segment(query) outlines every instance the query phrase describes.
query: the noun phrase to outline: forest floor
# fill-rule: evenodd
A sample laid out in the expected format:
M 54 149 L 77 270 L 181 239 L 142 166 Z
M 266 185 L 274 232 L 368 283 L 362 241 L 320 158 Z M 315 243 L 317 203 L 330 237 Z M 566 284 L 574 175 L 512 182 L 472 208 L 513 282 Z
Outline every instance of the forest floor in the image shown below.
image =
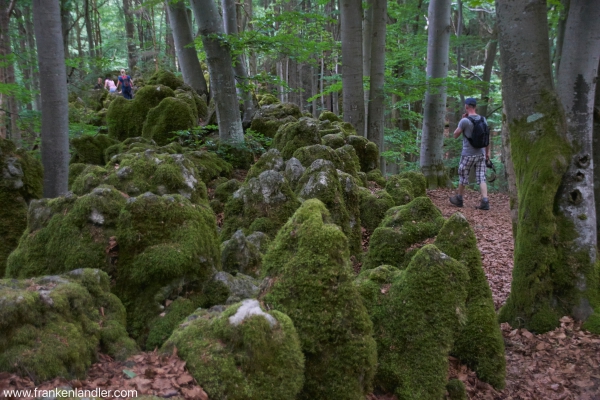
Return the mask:
M 565 317 L 561 321 L 561 327 L 542 335 L 535 335 L 524 329 L 514 329 L 505 323 L 501 325 L 506 349 L 507 371 L 506 388 L 501 391 L 494 390 L 490 385 L 478 380 L 473 372 L 451 357 L 449 375 L 465 382 L 469 399 L 517 399 L 521 400 L 546 399 L 600 400 L 600 336 L 583 331 L 572 319 Z M 161 355 L 151 352 L 136 355 L 124 362 L 118 362 L 105 355 L 91 367 L 85 380 L 69 381 L 57 379 L 36 386 L 31 379 L 18 377 L 12 374 L 0 373 L 0 389 L 52 389 L 58 387 L 85 389 L 100 388 L 110 390 L 137 389 L 139 394 L 157 395 L 161 397 L 206 400 L 208 396 L 185 370 L 185 363 L 175 355 Z M 483 211 L 475 209 L 479 197 L 477 192 L 468 191 L 465 197 L 465 207 L 458 209 L 449 203 L 450 190 L 428 191 L 429 197 L 442 211 L 445 218 L 458 211 L 464 214 L 474 229 L 482 256 L 483 264 L 493 295 L 495 305 L 497 309 L 504 303 L 509 294 L 512 274 L 513 239 L 507 195 L 500 194 L 490 194 L 491 211 Z M 393 395 L 370 395 L 367 400 L 397 400 Z

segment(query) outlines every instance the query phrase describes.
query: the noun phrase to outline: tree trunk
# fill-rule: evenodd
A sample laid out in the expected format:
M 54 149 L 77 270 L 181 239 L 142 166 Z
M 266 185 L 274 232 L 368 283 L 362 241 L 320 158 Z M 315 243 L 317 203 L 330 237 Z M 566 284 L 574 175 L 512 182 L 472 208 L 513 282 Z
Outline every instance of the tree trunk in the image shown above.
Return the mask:
M 65 194 L 68 190 L 69 156 L 68 127 L 68 97 L 66 83 L 66 74 L 61 25 L 61 12 L 58 0 L 33 0 L 33 14 L 39 67 L 41 76 L 46 77 L 40 81 L 42 105 L 41 136 L 41 154 L 44 171 L 44 180 L 43 189 L 44 197 L 51 198 Z
M 236 92 L 235 79 L 231 65 L 231 54 L 228 46 L 223 39 L 223 25 L 216 6 L 212 0 L 190 0 L 194 12 L 207 57 L 207 62 L 211 79 L 211 89 L 214 93 L 219 129 L 219 137 L 222 142 L 243 142 L 244 138 L 239 109 L 239 105 Z
M 165 53 L 168 60 L 168 64 L 173 68 L 176 69 L 176 52 L 173 33 L 173 25 L 170 19 L 167 9 L 166 3 L 163 11 L 165 15 L 165 23 L 166 27 L 165 32 Z M 187 21 L 187 14 L 186 19 Z
M 342 58 L 343 110 L 343 120 L 352 124 L 360 137 L 365 135 L 365 107 L 364 103 L 362 37 L 362 4 L 361 0 L 340 0 L 341 26 Z
M 124 16 L 125 20 L 125 29 L 127 41 L 128 61 L 128 65 L 130 73 L 134 75 L 134 70 L 137 64 L 136 48 L 135 41 L 135 31 L 133 14 L 131 10 L 131 0 L 122 0 Z
M 501 130 L 502 146 L 502 162 L 504 166 L 508 189 L 509 199 L 509 206 L 511 217 L 513 237 L 513 243 L 517 237 L 518 219 L 518 197 L 515 173 L 510 144 L 510 136 L 505 118 L 503 118 Z M 505 116 L 506 112 L 504 107 L 503 112 L 503 116 Z
M 557 30 L 556 47 L 554 60 L 555 66 L 555 76 L 558 77 L 560 66 L 561 60 L 563 55 L 564 43 L 564 39 L 566 28 L 567 19 L 569 11 L 570 5 L 570 0 L 560 0 L 563 7 L 562 11 L 560 13 L 560 17 L 558 23 Z
M 363 40 L 362 44 L 363 58 L 363 80 L 368 79 L 371 75 L 371 66 L 373 51 L 374 15 L 374 4 L 375 0 L 366 0 L 366 8 L 364 9 L 363 30 Z M 365 120 L 367 123 L 365 127 L 365 131 L 368 137 L 368 114 L 370 90 L 364 89 L 365 107 Z M 375 24 L 375 30 L 377 27 Z
M 511 150 L 519 198 L 518 228 L 515 243 L 513 277 L 510 296 L 500 311 L 499 320 L 540 333 L 551 330 L 558 326 L 563 315 L 571 315 L 579 319 L 588 318 L 596 307 L 597 312 L 588 321 L 596 319 L 594 326 L 600 331 L 597 271 L 589 259 L 595 258 L 596 249 L 590 250 L 587 241 L 577 229 L 572 217 L 565 209 L 565 205 L 578 206 L 584 202 L 582 194 L 568 190 L 569 181 L 578 179 L 567 172 L 572 162 L 578 162 L 582 171 L 590 167 L 590 161 L 576 157 L 567 133 L 568 129 L 563 107 L 554 89 L 549 57 L 548 29 L 545 0 L 533 0 L 526 2 L 507 0 L 497 0 L 496 5 L 503 80 L 503 99 L 511 99 L 505 103 Z M 574 217 L 583 220 L 590 218 L 595 221 L 592 207 L 592 215 L 580 214 Z
M 177 56 L 183 77 L 185 83 L 189 85 L 200 95 L 204 95 L 208 96 L 208 89 L 194 44 L 194 40 L 192 36 L 192 31 L 190 26 L 184 1 L 174 2 L 166 1 L 167 8 L 172 30 Z
M 485 84 L 482 90 L 481 94 L 482 104 L 478 106 L 479 110 L 479 114 L 485 116 L 486 118 L 490 116 L 488 114 L 488 110 L 490 99 L 489 100 L 490 85 L 491 77 L 494 63 L 497 51 L 497 28 L 498 27 L 494 26 L 492 37 L 487 45 L 485 62 L 484 63 L 484 68 L 482 76 L 482 79 Z
M 94 35 L 92 34 L 93 28 L 92 21 L 90 17 L 90 9 L 89 0 L 84 0 L 84 16 L 87 38 L 88 38 L 89 54 L 90 58 L 95 58 L 96 56 L 95 52 Z
M 10 4 L 9 0 L 0 0 L 0 84 L 7 83 L 6 69 L 4 65 L 10 54 L 9 14 L 8 11 Z M 9 100 L 7 95 L 1 92 L 0 93 L 0 138 L 7 138 L 7 115 L 5 110 L 9 108 Z
M 446 80 L 448 72 L 449 50 L 449 44 L 451 27 L 450 22 L 450 0 L 430 0 L 428 15 L 429 19 L 427 61 L 427 70 L 428 88 L 425 99 L 420 159 L 420 166 L 427 180 L 428 188 L 447 187 L 449 182 L 443 161 L 443 147 L 446 107 Z
M 596 79 L 596 83 L 595 100 L 593 116 L 593 148 L 592 155 L 593 153 L 594 181 L 594 194 L 596 206 L 596 217 L 597 231 L 600 231 L 600 218 L 597 217 L 600 215 L 600 79 Z M 600 71 L 600 62 L 598 66 L 598 71 Z
M 239 54 L 234 61 L 233 59 L 235 76 L 239 86 L 239 92 L 243 105 L 243 116 L 242 123 L 245 128 L 248 128 L 256 111 L 244 58 L 242 54 Z M 234 0 L 222 0 L 223 19 L 226 35 L 238 36 L 238 22 L 236 4 Z
M 384 90 L 385 62 L 386 18 L 387 20 L 387 0 L 372 0 L 373 16 L 372 47 L 370 71 L 370 87 L 367 119 L 368 123 L 367 138 L 378 145 L 380 152 L 384 152 L 384 103 L 385 99 Z M 379 163 L 382 168 L 385 164 L 382 156 Z

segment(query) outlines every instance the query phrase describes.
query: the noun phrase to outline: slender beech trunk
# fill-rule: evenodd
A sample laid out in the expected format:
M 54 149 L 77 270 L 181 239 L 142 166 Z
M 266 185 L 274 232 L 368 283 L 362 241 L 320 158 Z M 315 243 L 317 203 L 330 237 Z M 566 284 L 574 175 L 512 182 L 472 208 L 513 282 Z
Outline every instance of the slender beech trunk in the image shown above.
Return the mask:
M 243 54 L 239 54 L 233 61 L 233 67 L 236 79 L 238 83 L 238 89 L 243 105 L 243 116 L 242 123 L 245 128 L 249 127 L 256 110 L 246 67 L 245 59 Z M 223 19 L 226 35 L 238 36 L 238 20 L 235 0 L 222 0 Z
M 571 0 L 561 0 L 562 8 L 559 19 L 557 29 L 556 48 L 554 57 L 555 69 L 555 77 L 558 77 L 560 66 L 561 60 L 563 55 L 564 43 L 564 39 L 565 33 L 568 14 L 569 13 L 570 3 Z
M 207 62 L 211 79 L 211 87 L 214 93 L 219 129 L 219 137 L 222 142 L 243 142 L 244 138 L 239 109 L 239 105 L 236 92 L 235 79 L 231 65 L 231 54 L 229 48 L 222 38 L 224 34 L 222 21 L 215 3 L 211 0 L 190 0 L 202 39 L 207 58 Z
M 597 217 L 600 215 L 600 79 L 596 79 L 596 87 L 593 117 L 593 150 L 594 184 L 594 192 L 596 207 L 596 217 L 597 231 L 600 231 L 600 218 Z M 598 66 L 598 71 L 600 71 L 600 62 Z
M 374 28 L 374 0 L 367 0 L 365 10 L 364 8 L 363 25 L 363 39 L 362 43 L 363 57 L 363 80 L 367 80 L 371 75 L 371 69 Z M 368 137 L 368 111 L 369 105 L 368 105 L 370 93 L 368 89 L 365 89 L 364 93 L 365 103 L 365 131 Z
M 176 67 L 176 52 L 173 33 L 173 25 L 168 14 L 167 5 L 165 5 L 163 11 L 165 15 L 166 34 L 164 38 L 165 42 L 165 53 L 171 67 L 175 69 Z M 186 19 L 187 21 L 187 14 Z
M 446 107 L 446 80 L 448 72 L 449 44 L 451 27 L 450 20 L 450 0 L 430 0 L 428 13 L 429 19 L 427 61 L 427 71 L 428 87 L 425 99 L 420 158 L 421 169 L 426 178 L 429 188 L 446 187 L 449 181 L 443 162 L 443 147 Z
M 571 186 L 580 176 L 572 173 L 571 164 L 577 164 L 582 175 L 591 174 L 591 153 L 587 159 L 579 156 L 581 150 L 573 147 L 563 106 L 554 88 L 549 58 L 550 53 L 548 35 L 546 0 L 522 2 L 510 0 L 496 0 L 496 7 L 501 55 L 503 99 L 511 99 L 505 102 L 511 154 L 514 165 L 519 204 L 518 227 L 515 242 L 513 277 L 510 296 L 500 311 L 499 320 L 540 333 L 559 327 L 562 315 L 571 315 L 584 321 L 589 316 L 587 328 L 600 331 L 598 277 L 595 265 L 596 249 L 587 245 L 586 232 L 580 232 L 574 219 L 595 221 L 593 206 L 590 214 L 571 215 L 567 208 L 580 207 L 584 200 L 581 190 Z M 575 90 L 578 80 L 574 79 L 570 87 Z
M 492 37 L 489 42 L 486 49 L 486 56 L 484 64 L 484 68 L 482 76 L 482 79 L 485 84 L 482 90 L 481 94 L 482 104 L 478 106 L 479 114 L 488 117 L 488 113 L 490 85 L 491 78 L 494 62 L 496 57 L 497 49 L 497 29 L 496 24 L 493 29 Z
M 171 25 L 177 56 L 183 77 L 185 83 L 189 85 L 200 95 L 204 95 L 208 96 L 208 90 L 207 86 L 194 44 L 194 40 L 192 36 L 192 30 L 190 26 L 184 1 L 172 2 L 167 0 L 166 2 L 169 18 Z
M 135 32 L 134 19 L 133 14 L 131 8 L 131 0 L 122 0 L 124 17 L 125 19 L 125 30 L 127 41 L 128 63 L 129 70 L 132 75 L 137 64 L 137 60 L 135 40 Z
M 95 58 L 96 56 L 95 52 L 94 35 L 92 34 L 93 28 L 92 24 L 92 20 L 90 17 L 90 7 L 89 0 L 84 0 L 84 16 L 87 38 L 88 38 L 89 54 L 90 58 Z
M 519 206 L 515 172 L 512 156 L 510 142 L 510 137 L 508 129 L 508 125 L 505 117 L 506 113 L 505 108 L 503 108 L 503 120 L 501 129 L 502 149 L 502 161 L 505 171 L 505 177 L 507 181 L 509 198 L 509 206 L 511 217 L 513 237 L 513 243 L 517 237 L 518 219 L 518 204 Z
M 462 0 L 458 0 L 458 11 L 457 26 L 456 35 L 458 40 L 462 36 L 463 20 L 463 7 Z M 456 50 L 457 64 L 457 78 L 460 80 L 462 73 L 462 66 L 461 53 L 462 47 L 459 43 Z M 464 104 L 464 94 L 461 90 L 460 95 L 460 109 L 462 109 Z
M 68 127 L 68 97 L 66 83 L 66 71 L 63 46 L 61 24 L 61 12 L 58 0 L 33 0 L 33 13 L 38 59 L 40 74 L 45 78 L 41 80 L 42 117 L 41 122 L 41 153 L 44 170 L 44 180 L 43 189 L 44 197 L 51 198 L 65 194 L 68 190 L 69 156 Z
M 343 113 L 343 120 L 352 124 L 356 130 L 359 136 L 365 136 L 365 111 L 364 98 L 363 75 L 362 32 L 362 4 L 361 0 L 340 0 L 341 26 L 342 57 Z
M 384 103 L 385 99 L 384 90 L 385 62 L 385 51 L 387 8 L 387 0 L 373 0 L 372 6 L 373 10 L 372 52 L 371 56 L 370 75 L 370 85 L 368 109 L 367 117 L 368 121 L 367 138 L 379 146 L 380 152 L 384 152 Z M 385 162 L 382 156 L 380 162 L 380 168 L 384 171 Z

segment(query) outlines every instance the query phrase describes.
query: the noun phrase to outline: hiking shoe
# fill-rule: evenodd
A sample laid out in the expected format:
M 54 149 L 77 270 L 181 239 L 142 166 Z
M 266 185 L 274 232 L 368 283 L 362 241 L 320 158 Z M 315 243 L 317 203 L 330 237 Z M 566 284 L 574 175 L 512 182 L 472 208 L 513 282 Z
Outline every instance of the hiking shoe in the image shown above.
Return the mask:
M 488 210 L 490 209 L 489 200 L 483 200 L 483 198 L 480 202 L 480 203 L 477 207 L 476 205 L 476 209 L 484 210 Z
M 455 196 L 451 196 L 449 199 L 450 203 L 458 207 L 463 207 L 463 201 L 462 196 L 456 195 Z

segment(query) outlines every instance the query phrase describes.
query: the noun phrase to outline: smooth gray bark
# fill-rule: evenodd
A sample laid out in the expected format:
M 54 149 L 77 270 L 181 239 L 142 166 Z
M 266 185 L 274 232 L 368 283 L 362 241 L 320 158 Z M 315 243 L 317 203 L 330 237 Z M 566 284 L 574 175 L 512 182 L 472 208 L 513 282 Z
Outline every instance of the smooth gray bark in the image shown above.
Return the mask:
M 384 152 L 384 106 L 385 96 L 384 92 L 385 58 L 386 23 L 387 15 L 387 0 L 372 0 L 373 16 L 373 20 L 371 52 L 370 75 L 370 85 L 368 111 L 367 117 L 368 121 L 367 138 L 379 146 L 380 152 Z M 385 163 L 383 157 L 381 157 L 380 163 L 382 170 Z
M 483 88 L 481 97 L 482 101 L 482 105 L 478 105 L 479 113 L 487 118 L 488 114 L 490 84 L 493 67 L 496 56 L 497 50 L 497 28 L 498 27 L 494 26 L 492 37 L 489 42 L 486 49 L 486 56 L 484 64 L 484 68 L 482 76 L 482 80 L 487 84 Z
M 362 44 L 363 54 L 363 76 L 365 79 L 370 77 L 371 73 L 372 50 L 373 42 L 373 33 L 374 25 L 373 16 L 374 0 L 367 0 L 365 10 L 364 8 L 363 27 L 363 40 Z M 368 132 L 368 114 L 369 90 L 365 89 L 364 93 L 365 101 L 365 122 L 367 123 L 365 127 L 366 132 Z
M 177 57 L 183 76 L 184 82 L 190 86 L 200 95 L 204 95 L 208 96 L 208 88 L 194 45 L 194 41 L 189 23 L 186 6 L 183 0 L 175 2 L 169 0 L 165 1 L 171 26 Z
M 600 79 L 597 79 L 596 83 L 595 100 L 593 115 L 593 149 L 594 187 L 594 192 L 596 207 L 596 217 L 597 231 L 600 230 L 600 218 L 597 217 L 600 215 Z M 600 62 L 598 66 L 598 71 L 600 71 Z
M 60 5 L 58 0 L 33 0 L 33 15 L 40 75 L 45 78 L 40 81 L 41 99 L 41 154 L 44 171 L 43 191 L 44 197 L 51 198 L 63 195 L 68 191 L 69 155 L 68 128 L 68 98 L 62 34 Z
M 233 70 L 231 64 L 231 54 L 228 46 L 223 40 L 223 24 L 215 3 L 211 0 L 190 0 L 202 39 L 207 58 L 208 67 L 211 78 L 211 90 L 216 106 L 220 140 L 224 142 L 243 142 L 244 138 Z
M 362 30 L 362 4 L 361 0 L 340 0 L 341 26 L 342 58 L 343 113 L 343 120 L 352 124 L 360 137 L 365 135 L 365 112 L 363 78 Z
M 244 58 L 242 54 L 238 54 L 233 61 L 232 59 L 235 76 L 239 86 L 238 91 L 243 104 L 243 112 L 242 123 L 244 127 L 249 127 L 256 110 L 251 89 L 249 85 L 250 84 Z M 223 17 L 226 34 L 236 36 L 238 35 L 238 20 L 235 0 L 222 0 Z
M 446 108 L 446 80 L 448 72 L 449 52 L 449 44 L 451 31 L 450 14 L 450 0 L 431 0 L 429 5 L 428 14 L 429 19 L 427 61 L 427 70 L 428 88 L 425 98 L 420 160 L 421 169 L 427 180 L 429 188 L 446 187 L 449 181 L 443 163 L 443 145 Z
M 133 14 L 131 8 L 132 7 L 131 0 L 122 0 L 124 17 L 125 19 L 125 29 L 127 41 L 128 65 L 130 73 L 133 73 L 134 69 L 137 64 L 137 60 L 135 38 L 135 32 L 134 19 Z

